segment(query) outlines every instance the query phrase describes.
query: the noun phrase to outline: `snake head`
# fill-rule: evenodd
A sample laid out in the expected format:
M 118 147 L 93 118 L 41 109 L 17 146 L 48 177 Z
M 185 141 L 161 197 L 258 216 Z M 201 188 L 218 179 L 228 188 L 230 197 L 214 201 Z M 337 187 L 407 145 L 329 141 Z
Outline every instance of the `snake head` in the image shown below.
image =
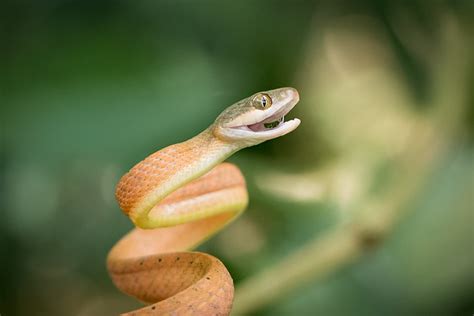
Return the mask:
M 232 105 L 222 112 L 217 118 L 214 124 L 213 132 L 215 136 L 224 141 L 236 142 L 240 145 L 245 146 L 251 146 L 286 134 L 297 128 L 300 124 L 300 120 L 296 118 L 288 121 L 284 121 L 284 116 L 299 102 L 299 95 L 296 89 L 287 87 L 267 91 L 259 92 Z

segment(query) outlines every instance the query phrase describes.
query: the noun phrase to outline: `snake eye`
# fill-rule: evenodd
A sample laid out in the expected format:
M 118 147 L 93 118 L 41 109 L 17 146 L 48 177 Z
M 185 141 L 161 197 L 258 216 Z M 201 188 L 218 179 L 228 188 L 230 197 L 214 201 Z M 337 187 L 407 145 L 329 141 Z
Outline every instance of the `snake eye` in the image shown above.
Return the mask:
M 262 93 L 258 93 L 254 98 L 255 106 L 259 109 L 264 110 L 270 108 L 272 104 L 272 100 L 271 98 L 268 94 Z

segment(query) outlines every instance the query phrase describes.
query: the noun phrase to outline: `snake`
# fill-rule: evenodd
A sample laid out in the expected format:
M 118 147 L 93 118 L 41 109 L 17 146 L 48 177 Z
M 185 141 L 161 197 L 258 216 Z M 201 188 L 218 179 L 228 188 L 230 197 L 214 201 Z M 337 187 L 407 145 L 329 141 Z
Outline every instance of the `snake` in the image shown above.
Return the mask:
M 224 110 L 207 129 L 186 141 L 168 146 L 153 153 L 137 164 L 121 177 L 116 187 L 115 195 L 121 209 L 131 220 L 135 227 L 118 241 L 109 251 L 106 262 L 108 271 L 114 285 L 121 291 L 143 302 L 145 306 L 121 315 L 229 315 L 232 308 L 234 289 L 232 278 L 222 261 L 208 254 L 192 250 L 238 217 L 248 206 L 248 193 L 244 177 L 238 166 L 224 161 L 235 152 L 287 134 L 296 129 L 301 121 L 297 118 L 286 121 L 284 117 L 300 100 L 297 89 L 286 87 L 256 93 L 235 103 Z

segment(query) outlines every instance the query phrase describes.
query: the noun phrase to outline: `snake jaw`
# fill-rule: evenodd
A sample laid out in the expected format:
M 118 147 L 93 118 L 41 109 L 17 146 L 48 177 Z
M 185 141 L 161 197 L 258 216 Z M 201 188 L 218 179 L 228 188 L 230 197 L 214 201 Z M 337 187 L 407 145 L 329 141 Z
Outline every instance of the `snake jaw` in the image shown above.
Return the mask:
M 218 137 L 224 140 L 240 142 L 245 146 L 251 146 L 286 134 L 297 128 L 300 124 L 300 120 L 296 119 L 285 121 L 284 118 L 299 101 L 299 95 L 296 89 L 292 88 L 282 88 L 258 93 L 250 97 L 240 101 L 225 110 L 218 118 L 215 123 L 216 127 L 214 133 Z M 272 106 L 264 110 L 256 108 L 254 102 L 255 96 L 264 94 L 272 99 Z
M 237 126 L 232 128 L 234 137 L 248 137 L 248 135 L 252 135 L 252 139 L 258 140 L 259 142 L 271 139 L 282 136 L 292 131 L 298 127 L 301 121 L 297 118 L 288 121 L 284 121 L 284 117 L 267 122 L 260 122 L 250 125 Z

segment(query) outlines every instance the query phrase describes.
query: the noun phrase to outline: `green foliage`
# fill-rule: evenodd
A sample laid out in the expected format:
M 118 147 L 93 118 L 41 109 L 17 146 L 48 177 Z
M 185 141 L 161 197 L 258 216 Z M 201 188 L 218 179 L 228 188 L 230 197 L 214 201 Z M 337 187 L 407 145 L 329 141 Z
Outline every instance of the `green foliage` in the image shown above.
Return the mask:
M 273 301 L 250 305 L 242 301 L 241 309 L 256 315 L 445 315 L 472 314 L 474 277 L 473 238 L 473 79 L 473 7 L 470 1 L 439 2 L 359 1 L 235 2 L 77 1 L 8 1 L 1 4 L 2 46 L 0 53 L 0 111 L 2 134 L 0 153 L 0 207 L 3 217 L 0 223 L 0 315 L 85 315 L 116 314 L 140 305 L 122 295 L 112 286 L 105 269 L 105 256 L 112 245 L 133 226 L 114 202 L 113 191 L 118 178 L 133 164 L 163 146 L 185 140 L 207 127 L 226 106 L 256 91 L 291 85 L 300 90 L 301 100 L 294 113 L 303 123 L 292 135 L 247 149 L 231 159 L 242 168 L 248 182 L 251 201 L 247 213 L 200 248 L 222 259 L 234 277 L 237 288 L 251 282 L 279 280 L 263 278 L 305 246 L 325 242 L 325 237 L 346 227 L 360 229 L 365 239 L 356 256 L 321 269 L 305 269 L 303 281 L 290 283 Z M 319 263 L 318 253 L 306 257 Z

